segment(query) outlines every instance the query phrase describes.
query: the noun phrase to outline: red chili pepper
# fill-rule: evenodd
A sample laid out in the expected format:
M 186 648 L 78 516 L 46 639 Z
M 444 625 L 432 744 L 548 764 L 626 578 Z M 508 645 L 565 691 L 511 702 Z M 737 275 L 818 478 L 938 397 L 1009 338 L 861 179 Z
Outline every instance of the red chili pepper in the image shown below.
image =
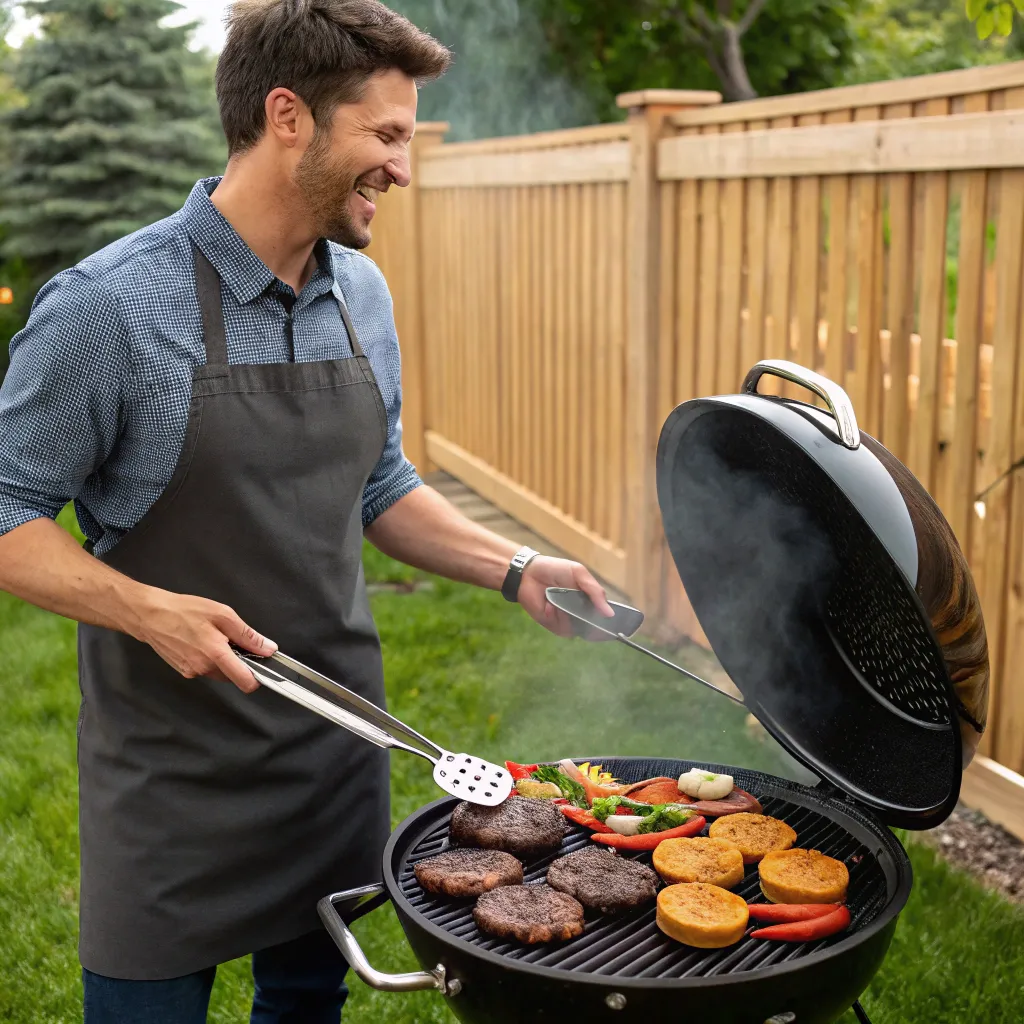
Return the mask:
M 589 811 L 567 803 L 559 806 L 559 810 L 568 818 L 575 823 L 599 833 L 610 833 L 614 834 L 612 829 L 601 822 Z
M 616 848 L 634 851 L 649 851 L 654 849 L 664 840 L 676 838 L 689 838 L 701 832 L 705 826 L 707 820 L 701 815 L 684 824 L 662 832 L 625 836 L 617 833 L 594 835 L 590 838 L 596 841 Z
M 524 765 L 506 760 L 505 765 L 514 780 L 519 780 L 531 778 L 532 773 L 538 769 L 538 764 L 528 765 Z
M 841 904 L 783 904 L 753 903 L 748 905 L 749 917 L 756 921 L 775 923 L 787 923 L 801 921 L 812 920 L 830 915 L 840 909 Z
M 774 925 L 770 927 L 756 930 L 751 933 L 751 938 L 793 942 L 804 942 L 825 938 L 844 930 L 849 926 L 851 918 L 848 908 L 841 906 L 830 914 L 810 920 L 799 921 Z

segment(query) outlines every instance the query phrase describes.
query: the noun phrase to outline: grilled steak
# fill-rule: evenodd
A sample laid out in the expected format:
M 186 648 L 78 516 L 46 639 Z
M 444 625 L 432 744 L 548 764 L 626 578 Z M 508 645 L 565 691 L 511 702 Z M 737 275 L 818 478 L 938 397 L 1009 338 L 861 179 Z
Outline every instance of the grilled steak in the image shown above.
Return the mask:
M 586 907 L 597 908 L 608 913 L 633 909 L 655 898 L 658 882 L 657 874 L 644 864 L 618 855 L 614 851 L 588 847 L 554 861 L 549 868 L 546 879 L 550 886 L 573 897 Z
M 527 859 L 559 849 L 565 832 L 565 819 L 555 806 L 543 800 L 513 796 L 496 807 L 486 807 L 464 802 L 458 804 L 451 815 L 450 838 L 455 844 L 502 851 Z
M 576 900 L 543 884 L 531 884 L 494 889 L 479 898 L 473 912 L 474 919 L 481 930 L 502 938 L 513 938 L 524 943 L 534 944 L 570 939 L 583 933 L 584 909 Z
M 421 886 L 430 892 L 455 897 L 478 896 L 483 893 L 499 887 L 521 885 L 523 881 L 523 869 L 521 863 L 509 854 L 497 850 L 455 849 L 417 863 L 414 868 L 416 877 Z

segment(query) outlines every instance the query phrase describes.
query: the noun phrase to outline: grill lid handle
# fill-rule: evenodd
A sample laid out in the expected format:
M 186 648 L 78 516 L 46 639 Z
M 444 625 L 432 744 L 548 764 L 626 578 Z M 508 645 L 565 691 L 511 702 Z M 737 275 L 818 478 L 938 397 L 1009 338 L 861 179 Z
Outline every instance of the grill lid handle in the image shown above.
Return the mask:
M 852 402 L 844 389 L 826 377 L 790 361 L 769 359 L 757 363 L 748 373 L 741 388 L 744 394 L 756 395 L 758 383 L 763 375 L 772 375 L 806 388 L 822 399 L 835 419 L 842 444 L 848 449 L 855 450 L 860 446 L 860 434 Z
M 346 919 L 351 922 L 386 902 L 382 885 L 374 885 L 332 894 L 320 900 L 318 904 L 318 914 L 331 937 L 357 976 L 365 983 L 378 991 L 405 992 L 424 990 L 436 990 L 449 997 L 456 996 L 461 989 L 461 982 L 456 979 L 447 980 L 445 967 L 439 963 L 432 971 L 397 974 L 389 974 L 378 971 L 370 965 L 357 940 L 348 927 Z

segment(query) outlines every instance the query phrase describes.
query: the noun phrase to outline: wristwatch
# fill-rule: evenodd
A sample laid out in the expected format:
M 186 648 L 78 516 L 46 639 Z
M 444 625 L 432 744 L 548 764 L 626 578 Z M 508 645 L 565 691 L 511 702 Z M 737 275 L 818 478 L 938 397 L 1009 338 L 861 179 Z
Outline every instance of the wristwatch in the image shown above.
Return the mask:
M 518 594 L 524 572 L 526 568 L 534 558 L 538 557 L 540 553 L 524 545 L 515 555 L 511 561 L 509 568 L 501 589 L 502 596 L 508 601 L 514 603 L 518 601 Z

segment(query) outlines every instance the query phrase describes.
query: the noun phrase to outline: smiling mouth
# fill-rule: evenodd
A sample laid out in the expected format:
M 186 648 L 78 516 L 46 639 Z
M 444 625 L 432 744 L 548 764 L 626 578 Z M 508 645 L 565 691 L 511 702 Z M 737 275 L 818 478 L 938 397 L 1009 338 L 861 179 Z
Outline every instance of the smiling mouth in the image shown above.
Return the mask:
M 371 204 L 376 205 L 379 194 L 379 190 L 373 188 L 367 185 L 360 185 L 354 191 Z

